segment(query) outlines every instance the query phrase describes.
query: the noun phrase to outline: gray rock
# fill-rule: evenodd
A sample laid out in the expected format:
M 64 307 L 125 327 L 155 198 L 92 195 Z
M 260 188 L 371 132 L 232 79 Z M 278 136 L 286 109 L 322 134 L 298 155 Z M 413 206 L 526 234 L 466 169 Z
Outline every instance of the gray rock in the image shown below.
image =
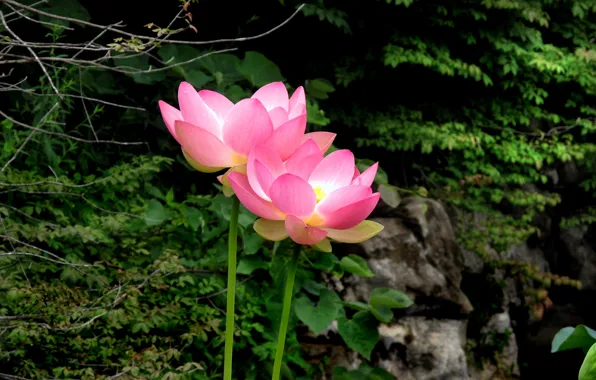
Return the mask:
M 509 260 L 523 261 L 535 266 L 537 266 L 540 271 L 545 272 L 550 272 L 550 267 L 548 262 L 545 257 L 544 252 L 539 248 L 530 248 L 525 242 L 524 244 L 518 245 L 511 248 L 503 255 L 503 258 Z
M 388 358 L 379 360 L 378 366 L 386 370 L 401 380 L 468 380 L 468 371 L 464 349 L 466 341 L 466 321 L 460 320 L 447 320 L 429 319 L 422 317 L 404 317 L 394 324 L 380 326 L 379 332 L 387 353 Z
M 507 339 L 500 352 L 495 352 L 493 360 L 482 360 L 482 365 L 478 366 L 471 359 L 468 365 L 470 370 L 469 375 L 471 380 L 520 379 L 520 372 L 518 364 L 518 347 L 515 335 L 511 324 L 511 320 L 508 312 L 505 312 L 492 315 L 486 325 L 481 329 L 481 333 L 487 336 L 487 344 L 495 344 L 495 337 L 499 335 L 499 339 Z
M 571 260 L 570 277 L 579 279 L 582 283 L 584 290 L 596 290 L 596 252 L 586 240 L 586 234 L 589 229 L 585 226 L 578 226 L 561 231 L 560 238 L 565 247 L 566 255 Z
M 371 290 L 378 287 L 388 287 L 404 291 L 414 298 L 421 297 L 428 297 L 431 304 L 444 303 L 453 303 L 463 315 L 469 313 L 474 309 L 460 288 L 462 267 L 462 254 L 457 244 L 449 218 L 440 203 L 429 199 L 405 198 L 397 209 L 399 218 L 378 218 L 372 219 L 384 225 L 385 229 L 377 236 L 361 244 L 371 270 L 375 273 L 375 277 L 368 279 L 349 275 L 344 281 L 345 293 L 344 300 L 366 302 Z

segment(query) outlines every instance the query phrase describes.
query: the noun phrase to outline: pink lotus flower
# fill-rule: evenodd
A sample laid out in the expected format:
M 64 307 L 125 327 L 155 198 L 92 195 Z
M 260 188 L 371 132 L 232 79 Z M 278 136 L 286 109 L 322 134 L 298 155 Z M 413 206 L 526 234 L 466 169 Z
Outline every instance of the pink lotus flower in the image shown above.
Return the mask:
M 380 194 L 372 192 L 371 185 L 376 174 L 378 164 L 373 165 L 361 174 L 355 169 L 354 155 L 348 150 L 338 150 L 325 157 L 314 140 L 307 140 L 297 149 L 295 153 L 285 160 L 273 149 L 265 144 L 255 145 L 248 158 L 246 175 L 236 172 L 229 175 L 231 185 L 242 204 L 249 210 L 260 217 L 254 224 L 255 231 L 268 240 L 278 241 L 290 236 L 295 243 L 312 245 L 323 243 L 328 244 L 327 237 L 340 242 L 352 243 L 364 241 L 377 234 L 383 228 L 380 224 L 366 220 L 379 201 Z
M 163 119 L 169 131 L 182 147 L 183 153 L 190 164 L 197 170 L 209 173 L 236 167 L 235 171 L 246 172 L 242 165 L 246 164 L 249 153 L 254 145 L 263 143 L 268 145 L 282 158 L 288 158 L 304 140 L 313 139 L 322 151 L 326 151 L 336 135 L 326 132 L 317 132 L 305 134 L 306 122 L 306 102 L 303 88 L 299 86 L 290 99 L 283 83 L 275 82 L 262 87 L 250 99 L 244 99 L 235 104 L 219 93 L 208 90 L 196 91 L 190 83 L 182 82 L 179 87 L 178 96 L 179 110 L 160 100 L 159 104 Z M 225 184 L 225 176 L 220 176 L 220 181 Z

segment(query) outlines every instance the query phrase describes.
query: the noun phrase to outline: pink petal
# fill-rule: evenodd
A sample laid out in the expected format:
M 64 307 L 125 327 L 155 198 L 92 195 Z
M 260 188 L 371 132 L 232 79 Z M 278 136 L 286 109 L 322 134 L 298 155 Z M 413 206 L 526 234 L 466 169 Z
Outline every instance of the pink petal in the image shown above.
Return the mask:
M 242 163 L 234 152 L 224 144 L 215 136 L 211 133 L 186 121 L 176 121 L 175 126 L 177 135 L 181 145 L 190 157 L 202 165 L 212 167 L 229 167 Z
M 269 194 L 273 203 L 278 209 L 287 214 L 291 214 L 300 217 L 307 217 L 311 215 L 315 208 L 316 202 L 316 196 L 311 186 L 304 179 L 292 174 L 283 174 L 276 179 L 271 186 Z
M 327 236 L 327 231 L 314 227 L 308 227 L 302 220 L 297 217 L 292 215 L 288 215 L 285 220 L 285 226 L 287 231 L 289 235 L 293 241 L 299 244 L 309 245 L 316 244 L 323 240 Z
M 276 129 L 283 124 L 288 121 L 288 115 L 287 111 L 280 107 L 278 107 L 268 111 L 271 119 L 274 129 Z
M 323 159 L 323 154 L 313 140 L 308 140 L 300 146 L 285 163 L 285 166 L 288 173 L 294 174 L 306 180 L 309 178 L 312 172 Z
M 336 134 L 328 132 L 313 132 L 303 135 L 303 141 L 310 139 L 316 142 L 322 152 L 325 153 L 329 148 L 332 144 L 336 136 Z
M 360 223 L 370 215 L 378 203 L 380 195 L 379 193 L 375 193 L 370 196 L 357 202 L 355 202 L 324 215 L 324 227 L 335 229 L 346 229 L 354 227 Z
M 301 139 L 306 129 L 306 114 L 293 119 L 285 123 L 275 130 L 271 137 L 267 140 L 266 144 L 274 149 L 279 155 L 281 159 L 285 161 L 287 159 L 294 153 L 301 143 Z
M 302 178 L 307 181 L 313 171 L 319 164 L 323 158 L 320 152 L 305 157 L 300 160 L 289 160 L 286 164 L 286 168 L 287 172 L 293 174 Z
M 198 93 L 201 98 L 210 109 L 214 112 L 218 119 L 220 125 L 223 125 L 223 122 L 231 109 L 235 105 L 228 98 L 221 94 L 217 92 L 209 90 L 202 90 L 198 92 Z
M 257 195 L 266 200 L 271 202 L 270 193 L 270 189 L 273 183 L 277 177 L 274 176 L 260 160 L 254 160 L 252 165 L 254 172 L 253 176 L 249 176 L 249 181 L 251 184 L 251 186 Z
M 289 100 L 289 114 L 294 113 L 301 114 L 299 113 L 302 109 L 306 114 L 306 105 L 305 92 L 303 87 L 299 86 L 294 92 Z
M 336 151 L 325 157 L 313 171 L 308 180 L 313 187 L 319 187 L 327 194 L 329 194 L 336 189 L 350 185 L 353 176 L 355 163 L 354 160 L 354 156 L 351 151 L 345 149 Z
M 287 161 L 288 162 L 295 160 L 300 160 L 305 157 L 314 154 L 319 154 L 322 161 L 323 155 L 318 146 L 314 140 L 309 139 L 303 142 Z
M 195 169 L 200 172 L 207 173 L 212 173 L 217 172 L 225 168 L 223 167 L 212 167 L 203 165 L 195 160 L 182 148 L 182 151 L 185 158 L 189 164 L 190 165 Z
M 253 226 L 254 229 L 259 235 L 268 240 L 275 241 L 280 241 L 288 237 L 288 234 L 285 227 L 285 222 L 281 220 L 270 220 L 261 218 L 256 220 Z
M 373 237 L 385 228 L 380 224 L 369 220 L 366 220 L 351 228 L 343 230 L 329 229 L 325 229 L 328 233 L 328 237 L 336 241 L 346 243 L 359 243 L 367 240 Z
M 353 177 L 352 181 L 353 180 L 359 176 L 360 174 L 359 170 L 358 169 L 356 165 L 354 168 L 354 173 Z
M 360 186 L 350 185 L 336 190 L 325 196 L 316 206 L 317 213 L 324 217 L 328 214 L 341 208 L 364 199 L 372 195 L 372 189 L 368 186 Z
M 273 132 L 273 127 L 269 115 L 264 107 L 259 100 L 253 99 L 244 99 L 239 102 L 230 110 L 223 127 L 223 141 L 237 153 L 247 156 L 254 145 L 264 142 L 270 137 Z
M 306 115 L 307 113 L 306 105 L 304 104 L 297 104 L 288 114 L 288 118 L 291 119 L 301 115 Z
M 158 105 L 159 103 L 160 110 L 165 124 L 172 136 L 178 141 L 175 130 L 175 120 L 183 120 L 182 114 L 179 110 L 163 101 L 159 100 Z
M 279 156 L 270 146 L 264 144 L 260 144 L 254 146 L 249 155 L 247 165 L 247 174 L 249 182 L 256 194 L 269 201 L 269 190 L 273 181 L 279 176 L 284 173 L 284 169 L 283 164 Z
M 179 87 L 178 94 L 178 98 L 180 109 L 185 121 L 202 128 L 219 138 L 221 137 L 221 122 L 214 111 L 210 109 L 199 95 L 192 85 L 186 82 L 182 82 Z
M 282 82 L 273 82 L 262 87 L 253 94 L 252 99 L 259 99 L 268 111 L 273 109 L 279 107 L 283 108 L 287 114 L 289 99 L 287 90 L 285 86 Z
M 250 185 L 246 176 L 237 172 L 233 172 L 229 174 L 228 179 L 236 195 L 242 204 L 250 211 L 256 215 L 263 218 L 273 220 L 284 220 L 284 215 L 274 207 L 273 204 L 262 199 L 254 192 Z
M 352 185 L 369 186 L 371 186 L 373 182 L 377 172 L 378 168 L 378 162 L 367 168 L 362 174 L 361 174 L 352 181 Z
M 230 196 L 234 195 L 234 192 L 229 181 L 229 175 L 233 172 L 238 172 L 242 174 L 246 175 L 247 165 L 245 164 L 233 166 L 227 171 L 223 175 L 217 176 L 218 181 L 222 184 L 222 191 L 226 197 L 230 197 Z

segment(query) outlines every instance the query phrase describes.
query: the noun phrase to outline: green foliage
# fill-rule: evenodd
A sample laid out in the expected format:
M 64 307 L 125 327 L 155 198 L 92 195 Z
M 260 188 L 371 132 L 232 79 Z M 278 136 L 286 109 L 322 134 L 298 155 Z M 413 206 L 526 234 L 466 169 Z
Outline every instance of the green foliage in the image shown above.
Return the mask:
M 587 352 L 596 342 L 596 331 L 584 325 L 580 325 L 576 327 L 567 327 L 560 330 L 553 339 L 552 344 L 551 352 L 558 352 L 567 350 L 580 348 Z
M 578 380 L 588 380 L 596 378 L 596 342 L 589 350 L 587 353 L 579 372 Z
M 377 327 L 377 322 L 371 313 L 364 311 L 359 311 L 349 320 L 345 315 L 338 317 L 338 331 L 348 347 L 358 352 L 366 358 L 369 359 L 372 352 L 379 339 L 379 335 Z
M 337 294 L 326 289 L 321 289 L 319 293 L 319 299 L 315 307 L 308 297 L 302 296 L 294 301 L 294 309 L 297 317 L 311 329 L 315 334 L 319 334 L 324 330 L 337 318 L 338 314 L 342 308 L 341 301 Z
M 341 259 L 340 264 L 341 268 L 346 271 L 363 277 L 373 277 L 374 275 L 370 269 L 369 269 L 368 265 L 364 259 L 359 256 L 354 254 L 349 254 L 351 255 L 346 256 Z

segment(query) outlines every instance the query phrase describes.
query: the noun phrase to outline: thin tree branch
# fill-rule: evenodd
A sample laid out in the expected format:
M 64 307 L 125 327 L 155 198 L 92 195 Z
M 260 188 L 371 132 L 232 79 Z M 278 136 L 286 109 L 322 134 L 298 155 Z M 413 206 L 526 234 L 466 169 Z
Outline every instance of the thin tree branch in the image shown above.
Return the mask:
M 42 69 L 50 84 L 55 93 L 62 99 L 62 97 L 59 91 L 54 84 L 52 79 L 43 64 L 39 59 L 37 55 L 34 50 L 27 46 L 27 49 L 36 60 Z M 25 43 L 21 38 L 10 29 L 4 18 L 3 12 L 0 10 L 0 18 L 5 28 L 14 38 L 22 43 Z
M 81 20 L 45 12 L 17 2 L 12 0 L 0 0 L 0 2 L 4 2 L 27 10 L 53 18 L 80 24 L 100 29 L 109 30 L 126 36 L 143 40 L 154 41 L 155 37 L 134 34 L 111 26 L 97 24 Z M 258 35 L 253 36 L 227 39 L 221 39 L 205 41 L 168 40 L 169 43 L 177 44 L 198 45 L 237 42 L 243 42 L 261 38 L 270 34 L 287 24 L 290 21 L 301 11 L 305 4 L 301 4 L 293 14 L 280 24 L 269 30 Z
M 49 131 L 23 123 L 9 116 L 0 109 L 0 114 L 6 118 L 14 123 L 23 127 L 29 129 L 39 132 L 51 135 L 59 136 L 80 142 L 93 144 L 94 143 L 108 144 L 125 145 L 141 145 L 148 144 L 145 142 L 123 142 L 108 140 L 100 140 L 98 141 L 85 139 L 63 133 Z

